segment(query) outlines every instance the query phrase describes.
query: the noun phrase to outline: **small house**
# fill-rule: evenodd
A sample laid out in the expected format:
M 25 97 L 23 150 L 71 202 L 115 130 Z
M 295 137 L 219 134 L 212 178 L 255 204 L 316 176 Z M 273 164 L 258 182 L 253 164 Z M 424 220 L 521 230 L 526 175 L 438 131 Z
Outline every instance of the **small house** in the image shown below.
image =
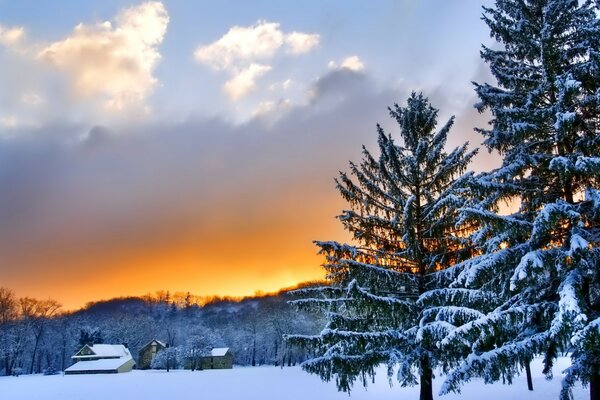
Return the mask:
M 85 345 L 71 358 L 76 362 L 65 370 L 65 375 L 77 374 L 123 373 L 131 371 L 135 363 L 128 349 L 123 345 L 101 344 L 95 344 L 93 345 Z
M 233 356 L 229 348 L 213 348 L 209 356 L 202 357 L 202 369 L 231 369 L 233 364 Z
M 149 369 L 153 360 L 158 352 L 166 348 L 166 344 L 158 340 L 154 339 L 140 349 L 139 354 L 138 364 L 138 368 L 143 369 Z

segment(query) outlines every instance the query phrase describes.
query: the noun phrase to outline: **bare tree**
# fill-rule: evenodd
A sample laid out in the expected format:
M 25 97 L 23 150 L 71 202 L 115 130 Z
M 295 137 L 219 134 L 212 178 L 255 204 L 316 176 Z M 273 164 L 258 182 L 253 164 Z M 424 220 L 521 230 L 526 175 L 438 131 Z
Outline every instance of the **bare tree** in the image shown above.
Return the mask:
M 15 349 L 13 341 L 13 335 L 14 324 L 18 317 L 18 313 L 17 300 L 13 292 L 9 288 L 0 287 L 0 370 L 4 369 L 5 373 L 8 375 L 12 374 L 12 366 L 14 363 L 14 357 L 13 357 Z
M 0 327 L 1 327 L 16 319 L 18 315 L 17 300 L 14 294 L 14 292 L 7 288 L 0 287 Z
M 56 315 L 61 308 L 61 304 L 56 301 L 51 299 L 43 300 L 38 300 L 33 298 L 25 297 L 20 299 L 19 298 L 19 303 L 23 320 L 27 327 L 33 334 L 33 347 L 29 369 L 29 373 L 33 373 L 37 351 L 43 334 L 50 318 Z

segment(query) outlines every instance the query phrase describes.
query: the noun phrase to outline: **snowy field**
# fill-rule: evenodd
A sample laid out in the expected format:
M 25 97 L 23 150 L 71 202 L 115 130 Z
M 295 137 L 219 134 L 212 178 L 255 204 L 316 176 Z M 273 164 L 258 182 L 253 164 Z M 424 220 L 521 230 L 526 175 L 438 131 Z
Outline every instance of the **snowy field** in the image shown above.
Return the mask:
M 233 400 L 237 399 L 252 400 L 322 400 L 349 399 L 348 394 L 337 392 L 334 383 L 322 383 L 318 377 L 306 373 L 297 367 L 280 369 L 276 367 L 242 367 L 231 370 L 196 371 L 137 371 L 115 375 L 73 375 L 0 377 L 0 400 L 105 400 L 136 399 L 153 400 L 210 398 L 216 400 Z M 547 382 L 541 374 L 541 363 L 537 359 L 532 366 L 535 392 L 528 392 L 524 376 L 516 379 L 512 387 L 500 384 L 485 385 L 480 381 L 472 381 L 465 386 L 461 395 L 448 395 L 440 398 L 451 400 L 468 400 L 533 399 L 548 400 L 557 399 L 560 388 L 560 370 L 568 366 L 569 360 L 560 359 L 555 368 L 555 379 Z M 383 368 L 375 382 L 366 391 L 361 387 L 356 387 L 349 400 L 373 399 L 382 400 L 418 399 L 418 387 L 403 388 L 395 385 L 390 389 Z M 576 400 L 590 398 L 585 388 L 577 387 L 574 392 Z M 437 379 L 435 387 L 438 391 L 441 380 Z

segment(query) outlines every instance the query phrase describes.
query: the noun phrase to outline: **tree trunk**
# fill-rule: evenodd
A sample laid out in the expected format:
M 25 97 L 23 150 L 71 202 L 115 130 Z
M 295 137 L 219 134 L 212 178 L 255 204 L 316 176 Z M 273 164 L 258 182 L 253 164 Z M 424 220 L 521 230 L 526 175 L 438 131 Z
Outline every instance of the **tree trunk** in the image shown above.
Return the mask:
M 9 372 L 10 370 L 10 375 L 12 375 L 14 374 L 14 370 L 17 366 L 16 362 L 18 358 L 18 356 L 16 355 L 14 355 L 10 362 L 10 364 L 8 370 Z
M 529 391 L 533 391 L 532 375 L 531 374 L 530 361 L 528 360 L 525 365 L 526 376 L 527 380 L 528 389 Z
M 39 344 L 40 336 L 42 335 L 36 335 L 35 338 L 34 348 L 33 349 L 31 361 L 29 371 L 30 374 L 33 374 L 33 372 L 37 350 Z
M 425 358 L 421 360 L 421 366 L 420 389 L 420 400 L 433 400 L 433 389 L 432 384 L 433 376 L 433 372 L 429 364 L 428 360 Z
M 600 373 L 597 373 L 590 377 L 590 400 L 600 400 Z
M 66 367 L 66 345 L 63 344 L 62 352 L 61 357 L 61 371 L 64 371 Z
M 35 373 L 41 373 L 42 371 L 42 367 L 44 356 L 44 355 L 43 351 L 39 351 L 38 354 L 36 362 Z

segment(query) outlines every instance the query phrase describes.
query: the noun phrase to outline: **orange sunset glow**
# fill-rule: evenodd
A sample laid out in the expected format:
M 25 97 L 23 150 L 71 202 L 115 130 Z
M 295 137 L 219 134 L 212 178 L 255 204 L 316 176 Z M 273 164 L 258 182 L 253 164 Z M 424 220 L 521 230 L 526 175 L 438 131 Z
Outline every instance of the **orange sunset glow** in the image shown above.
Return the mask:
M 219 295 L 238 296 L 251 295 L 258 291 L 270 292 L 305 281 L 323 278 L 322 257 L 316 255 L 316 247 L 311 243 L 315 238 L 346 237 L 334 215 L 343 206 L 331 184 L 330 195 L 316 197 L 307 202 L 300 188 L 277 200 L 278 204 L 252 207 L 236 214 L 237 203 L 220 205 L 221 210 L 213 215 L 190 215 L 188 221 L 163 221 L 159 229 L 143 222 L 140 226 L 127 226 L 120 232 L 114 232 L 99 239 L 97 232 L 87 232 L 75 223 L 72 231 L 57 232 L 50 237 L 39 238 L 35 253 L 19 252 L 18 267 L 10 286 L 23 295 L 58 297 L 67 309 L 78 308 L 90 300 L 141 294 L 162 290 L 190 292 L 201 295 Z M 61 273 L 57 274 L 53 266 L 60 266 Z M 305 190 L 314 192 L 316 188 L 308 186 Z M 91 271 L 103 271 L 99 275 Z

